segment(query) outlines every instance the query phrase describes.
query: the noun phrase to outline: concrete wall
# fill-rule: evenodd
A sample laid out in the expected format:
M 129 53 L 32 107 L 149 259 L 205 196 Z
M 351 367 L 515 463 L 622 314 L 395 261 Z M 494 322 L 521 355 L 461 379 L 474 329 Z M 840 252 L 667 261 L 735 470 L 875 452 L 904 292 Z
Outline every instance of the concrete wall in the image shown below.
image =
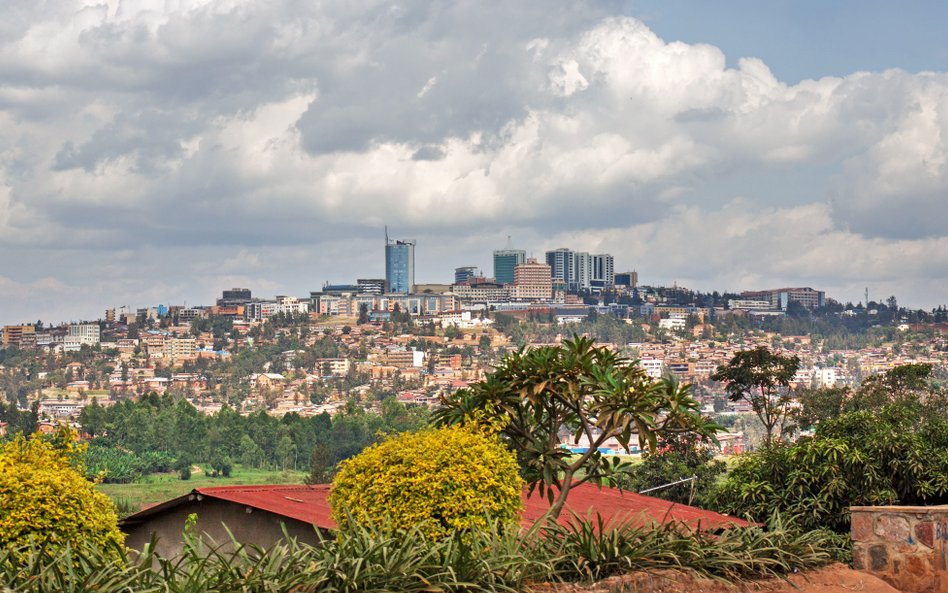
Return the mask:
M 917 507 L 907 506 L 852 507 L 851 535 L 853 543 L 853 566 L 858 570 L 868 572 L 885 580 L 905 593 L 948 593 L 948 505 L 942 506 Z
M 226 549 L 232 549 L 231 538 L 223 526 L 227 527 L 238 542 L 266 548 L 282 540 L 284 524 L 288 534 L 300 542 L 313 544 L 317 542 L 316 528 L 312 525 L 265 511 L 211 498 L 192 495 L 192 499 L 186 503 L 150 517 L 142 523 L 125 527 L 127 547 L 141 551 L 154 535 L 158 537 L 156 552 L 165 557 L 171 557 L 183 549 L 183 530 L 188 516 L 193 513 L 197 515 L 195 531 L 204 536 L 206 542 L 210 542 L 209 537 L 219 544 L 227 544 Z

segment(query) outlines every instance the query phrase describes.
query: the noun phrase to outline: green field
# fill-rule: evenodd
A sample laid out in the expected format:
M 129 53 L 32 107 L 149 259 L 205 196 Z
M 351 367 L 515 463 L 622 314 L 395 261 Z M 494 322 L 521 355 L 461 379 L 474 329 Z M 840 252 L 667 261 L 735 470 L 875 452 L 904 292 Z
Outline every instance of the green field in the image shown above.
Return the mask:
M 195 488 L 217 486 L 255 484 L 302 484 L 307 474 L 301 471 L 288 471 L 284 472 L 246 468 L 236 465 L 230 477 L 210 477 L 206 466 L 199 472 L 193 472 L 190 480 L 180 480 L 177 473 L 152 474 L 138 482 L 126 484 L 99 484 L 98 489 L 108 495 L 117 505 L 123 516 L 139 510 L 143 506 L 162 502 L 186 494 Z

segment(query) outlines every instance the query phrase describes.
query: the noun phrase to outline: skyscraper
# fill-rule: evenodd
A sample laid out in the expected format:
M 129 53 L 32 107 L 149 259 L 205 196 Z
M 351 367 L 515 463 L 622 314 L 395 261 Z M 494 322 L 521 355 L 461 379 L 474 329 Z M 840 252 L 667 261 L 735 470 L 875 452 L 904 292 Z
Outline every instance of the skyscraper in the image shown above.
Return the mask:
M 390 291 L 394 293 L 410 293 L 415 282 L 414 273 L 414 251 L 416 244 L 416 240 L 397 240 L 389 239 L 386 226 L 385 264 L 386 268 L 386 279 Z
M 526 252 L 523 250 L 513 249 L 509 236 L 507 244 L 503 250 L 495 250 L 493 253 L 493 270 L 495 281 L 499 284 L 512 284 L 514 281 L 514 272 L 517 265 L 525 263 L 526 259 Z
M 614 264 L 613 257 L 608 254 L 601 254 L 591 255 L 587 252 L 574 252 L 567 248 L 559 248 L 555 250 L 546 252 L 546 262 L 551 268 L 552 277 L 565 283 L 570 291 L 589 290 L 593 287 L 601 287 L 614 285 Z
M 549 300 L 552 296 L 552 286 L 553 282 L 549 265 L 537 262 L 535 258 L 530 258 L 525 263 L 517 265 L 515 269 L 514 298 L 528 300 Z
M 568 284 L 572 279 L 573 266 L 572 265 L 572 252 L 567 248 L 559 248 L 555 250 L 546 252 L 546 263 L 551 267 L 551 274 L 553 279 L 561 280 Z
M 477 276 L 477 266 L 464 266 L 462 267 L 455 268 L 455 276 L 454 283 L 459 285 L 468 283 L 470 279 Z
M 609 254 L 597 254 L 591 256 L 592 273 L 591 274 L 591 282 L 592 286 L 601 288 L 615 286 L 614 257 Z

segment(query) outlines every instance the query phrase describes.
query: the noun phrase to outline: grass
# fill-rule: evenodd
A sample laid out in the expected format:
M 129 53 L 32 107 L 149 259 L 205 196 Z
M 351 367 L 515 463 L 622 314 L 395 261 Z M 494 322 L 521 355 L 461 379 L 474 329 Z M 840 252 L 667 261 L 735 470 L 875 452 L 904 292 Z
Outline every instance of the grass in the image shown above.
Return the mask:
M 230 477 L 209 477 L 209 467 L 202 467 L 202 472 L 193 472 L 190 480 L 180 480 L 177 473 L 166 473 L 152 474 L 135 483 L 123 484 L 99 484 L 98 489 L 108 495 L 121 509 L 133 512 L 144 505 L 159 503 L 186 494 L 195 488 L 234 485 L 259 484 L 302 484 L 306 476 L 306 472 L 289 470 L 285 472 L 241 467 L 236 464 Z

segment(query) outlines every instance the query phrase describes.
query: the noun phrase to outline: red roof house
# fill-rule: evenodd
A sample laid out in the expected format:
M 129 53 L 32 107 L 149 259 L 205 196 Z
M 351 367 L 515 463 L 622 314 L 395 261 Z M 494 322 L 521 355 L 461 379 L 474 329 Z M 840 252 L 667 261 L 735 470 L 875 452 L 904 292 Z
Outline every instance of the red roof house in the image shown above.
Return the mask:
M 229 530 L 236 540 L 266 548 L 282 540 L 284 530 L 299 541 L 313 544 L 319 541 L 314 527 L 326 532 L 335 528 L 328 501 L 329 485 L 250 485 L 197 488 L 187 494 L 143 510 L 122 520 L 119 525 L 127 535 L 126 546 L 141 550 L 154 536 L 158 537 L 157 551 L 167 557 L 180 551 L 183 545 L 182 533 L 185 522 L 191 514 L 197 515 L 197 530 L 217 543 L 230 542 Z M 574 516 L 593 517 L 598 513 L 606 523 L 619 521 L 639 525 L 671 522 L 682 522 L 693 528 L 714 529 L 748 525 L 745 521 L 717 513 L 630 492 L 584 484 L 572 489 L 565 508 L 557 520 L 564 525 L 572 521 Z M 520 524 L 527 527 L 539 520 L 549 508 L 548 500 L 535 493 L 528 497 L 525 489 L 522 497 L 525 504 Z

